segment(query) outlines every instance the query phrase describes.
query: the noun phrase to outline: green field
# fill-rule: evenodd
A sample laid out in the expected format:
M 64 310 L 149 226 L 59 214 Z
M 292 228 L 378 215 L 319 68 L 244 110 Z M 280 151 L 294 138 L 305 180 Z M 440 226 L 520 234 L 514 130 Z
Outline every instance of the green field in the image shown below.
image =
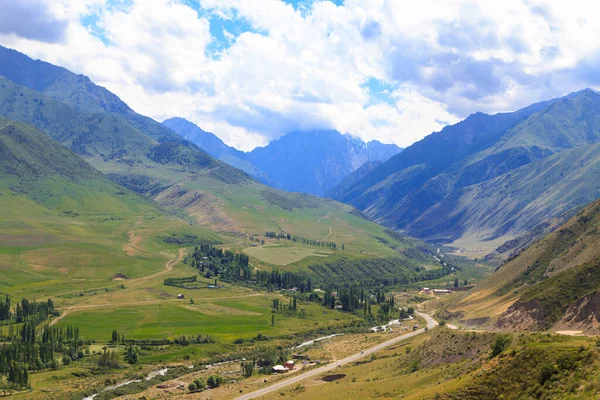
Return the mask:
M 324 315 L 320 306 L 313 304 L 301 304 L 310 317 L 300 318 L 276 316 L 276 326 L 271 328 L 271 310 L 270 305 L 272 297 L 259 296 L 248 297 L 232 302 L 225 300 L 218 301 L 195 298 L 195 305 L 189 305 L 186 299 L 179 302 L 167 302 L 150 305 L 134 305 L 130 307 L 119 307 L 101 308 L 69 315 L 59 322 L 59 326 L 78 325 L 83 336 L 97 340 L 108 340 L 114 328 L 131 339 L 170 338 L 181 335 L 209 335 L 219 341 L 232 341 L 238 338 L 250 339 L 260 332 L 268 336 L 300 333 L 321 327 L 334 326 L 347 323 L 353 320 L 353 316 L 331 311 Z

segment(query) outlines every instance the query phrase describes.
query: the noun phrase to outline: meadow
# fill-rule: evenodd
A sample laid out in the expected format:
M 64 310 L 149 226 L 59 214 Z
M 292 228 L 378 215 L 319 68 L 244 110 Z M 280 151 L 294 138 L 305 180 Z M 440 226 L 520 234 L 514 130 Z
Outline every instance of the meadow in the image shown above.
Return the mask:
M 332 254 L 332 251 L 323 250 L 319 247 L 312 246 L 302 247 L 294 245 L 274 244 L 261 246 L 250 247 L 243 249 L 244 253 L 261 261 L 278 266 L 285 266 L 302 260 L 307 257 L 321 257 L 326 258 Z

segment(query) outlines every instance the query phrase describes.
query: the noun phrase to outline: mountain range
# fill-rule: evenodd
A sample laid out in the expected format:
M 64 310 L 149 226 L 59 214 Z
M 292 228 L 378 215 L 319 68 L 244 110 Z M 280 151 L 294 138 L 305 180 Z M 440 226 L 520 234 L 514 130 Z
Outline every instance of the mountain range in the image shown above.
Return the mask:
M 215 135 L 202 129 L 185 119 L 176 117 L 163 121 L 164 125 L 198 146 L 214 157 L 246 172 L 260 181 L 276 188 L 294 192 L 300 192 L 322 196 L 349 175 L 367 162 L 384 161 L 403 150 L 394 144 L 383 144 L 375 140 L 366 143 L 356 137 L 333 130 L 289 133 L 263 147 L 256 148 L 250 152 L 243 152 L 227 145 Z
M 593 90 L 587 89 L 564 97 L 536 104 L 514 112 L 492 115 L 477 113 L 456 124 L 428 136 L 380 165 L 351 184 L 331 190 L 332 198 L 355 206 L 371 218 L 387 226 L 427 240 L 464 246 L 493 248 L 509 240 L 523 243 L 522 237 L 532 230 L 547 232 L 585 205 L 596 198 L 599 188 L 597 176 L 600 158 L 598 142 L 600 138 L 600 95 Z
M 244 172 L 212 157 L 202 149 L 156 121 L 136 113 L 111 92 L 95 84 L 86 77 L 38 60 L 34 60 L 16 51 L 0 47 L 0 116 L 5 117 L 7 126 L 17 123 L 28 131 L 42 132 L 83 160 L 105 180 L 110 177 L 117 192 L 131 193 L 127 189 L 144 196 L 155 209 L 183 219 L 201 231 L 219 232 L 239 239 L 271 232 L 285 232 L 298 240 L 344 244 L 344 253 L 330 252 L 323 254 L 307 251 L 295 261 L 302 261 L 305 269 L 316 264 L 357 258 L 394 257 L 396 261 L 386 268 L 388 276 L 403 275 L 421 265 L 440 266 L 429 248 L 422 242 L 401 236 L 363 218 L 353 207 L 330 200 L 302 193 L 289 193 L 261 184 Z M 66 190 L 61 173 L 56 172 L 56 194 Z M 38 169 L 52 171 L 54 167 L 47 167 L 40 159 Z M 4 209 L 7 213 L 19 205 L 9 202 Z M 57 198 L 52 191 L 47 197 Z

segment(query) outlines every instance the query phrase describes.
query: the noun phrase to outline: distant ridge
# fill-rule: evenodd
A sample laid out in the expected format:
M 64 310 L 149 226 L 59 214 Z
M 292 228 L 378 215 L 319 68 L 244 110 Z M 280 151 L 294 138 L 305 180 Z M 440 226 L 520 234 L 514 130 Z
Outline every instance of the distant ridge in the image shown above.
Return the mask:
M 289 191 L 295 191 L 324 196 L 326 192 L 367 162 L 384 161 L 403 150 L 395 145 L 383 144 L 377 141 L 365 143 L 361 139 L 334 131 L 295 132 L 283 136 L 264 147 L 245 153 L 227 145 L 213 133 L 207 132 L 185 119 L 176 117 L 163 121 L 163 124 L 184 138 L 194 143 L 214 157 L 246 172 L 258 180 L 271 186 Z

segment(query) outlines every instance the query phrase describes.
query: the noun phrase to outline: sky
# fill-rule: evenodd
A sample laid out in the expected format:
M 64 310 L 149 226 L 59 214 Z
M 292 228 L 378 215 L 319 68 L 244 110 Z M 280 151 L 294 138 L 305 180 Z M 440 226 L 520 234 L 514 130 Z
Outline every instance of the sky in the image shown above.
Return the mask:
M 61 0 L 0 0 L 0 44 L 85 75 L 121 97 L 136 111 L 160 121 L 175 116 L 184 117 L 239 149 L 249 150 L 293 131 L 333 129 L 369 140 L 394 143 L 404 147 L 477 111 L 492 113 L 508 111 L 589 87 L 600 88 L 600 25 L 593 19 L 600 15 L 600 2 L 589 0 L 477 0 Z

